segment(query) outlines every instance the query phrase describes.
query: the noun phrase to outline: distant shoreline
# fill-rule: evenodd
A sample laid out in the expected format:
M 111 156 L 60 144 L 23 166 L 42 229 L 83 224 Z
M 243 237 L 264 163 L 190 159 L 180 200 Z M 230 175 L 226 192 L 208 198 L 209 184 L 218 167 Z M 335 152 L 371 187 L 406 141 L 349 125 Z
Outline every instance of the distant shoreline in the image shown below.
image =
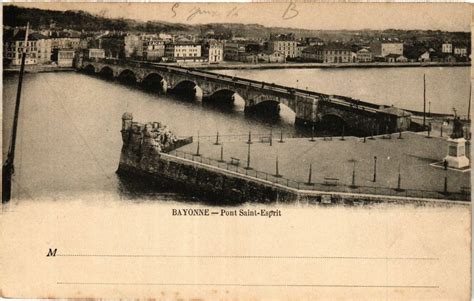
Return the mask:
M 243 63 L 226 62 L 220 64 L 198 63 L 187 63 L 183 64 L 171 63 L 159 63 L 162 65 L 178 66 L 206 70 L 254 70 L 277 69 L 313 69 L 336 68 L 344 69 L 345 68 L 391 68 L 414 67 L 470 67 L 472 63 L 468 62 L 444 63 L 445 62 L 412 63 L 330 63 L 332 64 L 324 63 L 261 63 L 257 64 Z M 76 71 L 76 68 L 72 67 L 61 67 L 46 65 L 25 66 L 25 73 L 32 73 L 57 72 Z M 4 68 L 3 73 L 18 73 L 20 69 L 19 66 Z
M 36 73 L 57 72 L 68 72 L 75 71 L 77 70 L 73 67 L 67 67 L 47 66 L 49 65 L 44 66 L 38 65 L 34 65 L 36 66 L 25 66 L 25 73 Z M 19 65 L 18 67 L 10 67 L 3 69 L 3 73 L 19 73 L 20 69 Z
M 243 69 L 241 70 L 250 69 L 302 69 L 337 68 L 386 68 L 409 67 L 467 67 L 471 66 L 471 62 L 458 62 L 454 63 L 438 62 L 426 62 L 422 63 L 418 62 L 412 63 L 380 63 L 374 62 L 376 63 L 272 63 L 246 64 L 242 63 L 238 64 L 232 63 L 214 64 L 216 65 L 206 64 L 180 64 L 180 66 L 186 66 L 198 69 L 211 70 L 234 70 Z

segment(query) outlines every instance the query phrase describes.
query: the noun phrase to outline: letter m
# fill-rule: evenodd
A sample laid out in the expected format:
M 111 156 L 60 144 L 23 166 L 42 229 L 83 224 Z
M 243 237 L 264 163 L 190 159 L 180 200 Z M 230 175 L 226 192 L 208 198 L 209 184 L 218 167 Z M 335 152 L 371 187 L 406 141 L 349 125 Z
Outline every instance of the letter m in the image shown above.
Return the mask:
M 56 248 L 53 250 L 50 248 L 48 252 L 47 257 L 52 257 L 56 256 L 57 248 Z

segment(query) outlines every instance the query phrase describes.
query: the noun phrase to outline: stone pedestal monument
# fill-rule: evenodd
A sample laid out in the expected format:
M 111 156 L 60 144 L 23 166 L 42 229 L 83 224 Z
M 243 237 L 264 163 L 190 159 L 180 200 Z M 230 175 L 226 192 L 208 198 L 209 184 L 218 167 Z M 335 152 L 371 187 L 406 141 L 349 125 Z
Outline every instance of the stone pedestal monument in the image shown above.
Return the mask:
M 466 141 L 464 138 L 462 124 L 458 116 L 454 118 L 453 132 L 448 140 L 447 156 L 444 159 L 448 167 L 457 168 L 463 168 L 467 167 L 471 164 L 469 160 L 465 154 L 465 145 Z

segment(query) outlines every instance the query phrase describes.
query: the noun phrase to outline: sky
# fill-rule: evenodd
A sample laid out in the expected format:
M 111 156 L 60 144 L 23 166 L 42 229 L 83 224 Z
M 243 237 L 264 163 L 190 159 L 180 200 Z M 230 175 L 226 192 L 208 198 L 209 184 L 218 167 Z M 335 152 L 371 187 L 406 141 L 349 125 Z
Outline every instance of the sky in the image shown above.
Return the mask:
M 56 10 L 82 10 L 108 17 L 120 17 L 134 19 L 142 21 L 161 21 L 194 24 L 211 23 L 254 23 L 266 26 L 274 26 L 321 30 L 340 29 L 356 30 L 361 29 L 412 29 L 458 31 L 470 31 L 471 15 L 471 5 L 464 3 L 301 3 L 297 2 L 269 3 L 258 2 L 254 3 L 186 3 L 180 2 L 152 3 L 35 3 L 15 3 L 15 5 L 26 7 L 33 7 Z

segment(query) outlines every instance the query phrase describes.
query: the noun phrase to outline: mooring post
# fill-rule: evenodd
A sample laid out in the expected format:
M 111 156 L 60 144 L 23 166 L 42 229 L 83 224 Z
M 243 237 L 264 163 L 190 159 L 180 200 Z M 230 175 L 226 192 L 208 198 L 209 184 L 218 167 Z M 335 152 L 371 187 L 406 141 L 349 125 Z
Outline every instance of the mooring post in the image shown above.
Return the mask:
M 216 140 L 215 145 L 219 145 L 219 133 L 217 130 L 216 136 Z
M 250 144 L 252 143 L 252 141 L 251 138 L 252 140 L 251 135 L 251 131 L 249 131 L 248 139 L 247 143 Z
M 443 137 L 443 126 L 441 123 L 440 133 L 440 137 Z
M 284 143 L 283 138 L 283 133 L 281 129 L 280 135 L 280 139 L 279 143 Z
M 339 140 L 345 140 L 344 135 L 345 127 L 343 124 L 342 129 L 341 139 Z

